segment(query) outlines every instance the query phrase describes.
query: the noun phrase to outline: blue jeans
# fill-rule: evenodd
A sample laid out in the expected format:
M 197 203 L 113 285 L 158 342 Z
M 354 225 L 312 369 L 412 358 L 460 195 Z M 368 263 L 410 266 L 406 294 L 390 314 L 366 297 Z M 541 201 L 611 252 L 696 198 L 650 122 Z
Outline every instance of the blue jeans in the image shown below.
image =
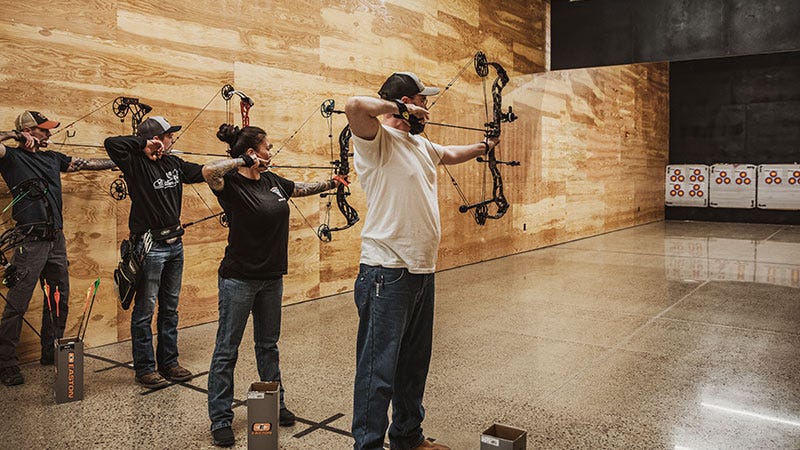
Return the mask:
M 434 274 L 410 274 L 407 269 L 394 269 L 362 264 L 354 286 L 355 301 L 360 319 L 358 328 L 352 433 L 355 439 L 354 450 L 381 450 L 388 425 L 387 411 L 391 401 L 393 411 L 389 437 L 392 449 L 404 450 L 416 447 L 424 438 L 421 426 L 424 416 L 422 403 L 431 354 L 435 288 Z
M 221 428 L 231 426 L 234 415 L 232 409 L 234 386 L 234 371 L 238 356 L 238 351 L 249 316 L 252 311 L 255 353 L 260 381 L 282 381 L 279 366 L 279 353 L 277 345 L 280 333 L 283 282 L 282 278 L 270 280 L 248 280 L 219 277 L 219 320 L 215 348 L 210 365 L 208 381 L 208 408 L 212 431 Z M 280 385 L 280 407 L 285 408 L 283 383 Z
M 159 368 L 166 369 L 178 364 L 177 332 L 178 320 L 178 303 L 182 279 L 183 259 L 183 244 L 179 238 L 175 243 L 154 242 L 143 263 L 142 273 L 135 296 L 131 320 L 132 351 L 135 373 L 139 377 L 155 371 L 157 362 Z M 158 304 L 157 328 L 158 336 L 156 354 L 154 359 L 151 326 L 156 304 Z

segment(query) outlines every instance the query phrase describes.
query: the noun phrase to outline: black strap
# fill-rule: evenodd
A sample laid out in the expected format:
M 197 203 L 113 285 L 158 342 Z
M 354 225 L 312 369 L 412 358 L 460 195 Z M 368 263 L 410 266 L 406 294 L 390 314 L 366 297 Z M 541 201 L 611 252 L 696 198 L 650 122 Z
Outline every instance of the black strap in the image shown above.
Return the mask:
M 392 101 L 397 105 L 398 109 L 398 114 L 394 114 L 396 115 L 394 116 L 407 121 L 410 119 L 410 115 L 408 112 L 407 106 L 402 101 L 397 99 L 393 99 Z
M 245 167 L 251 167 L 255 165 L 256 163 L 256 159 L 246 153 L 245 153 L 241 155 L 241 157 L 245 163 Z
M 153 241 L 164 241 L 176 237 L 182 236 L 185 231 L 182 226 L 179 224 L 175 225 L 161 229 L 152 230 L 150 231 Z

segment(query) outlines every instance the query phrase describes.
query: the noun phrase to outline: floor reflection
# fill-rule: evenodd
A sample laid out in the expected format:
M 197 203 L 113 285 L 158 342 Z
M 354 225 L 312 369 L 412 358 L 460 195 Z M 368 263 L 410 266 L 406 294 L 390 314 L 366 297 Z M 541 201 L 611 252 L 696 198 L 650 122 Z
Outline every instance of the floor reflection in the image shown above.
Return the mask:
M 666 277 L 671 280 L 727 281 L 752 282 L 800 288 L 800 243 L 765 240 L 721 238 L 715 237 L 665 236 L 664 243 Z

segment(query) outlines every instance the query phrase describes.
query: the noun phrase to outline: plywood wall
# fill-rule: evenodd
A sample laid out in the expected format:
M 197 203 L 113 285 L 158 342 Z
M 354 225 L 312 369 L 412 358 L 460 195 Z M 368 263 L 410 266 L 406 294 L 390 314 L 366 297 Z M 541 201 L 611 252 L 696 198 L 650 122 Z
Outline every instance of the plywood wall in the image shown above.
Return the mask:
M 331 160 L 331 143 L 346 122 L 340 115 L 326 121 L 317 112 L 322 101 L 332 97 L 340 107 L 350 95 L 373 95 L 392 70 L 414 70 L 427 83 L 444 87 L 466 65 L 467 69 L 432 109 L 433 120 L 473 126 L 484 123 L 483 84 L 470 67 L 471 56 L 480 49 L 507 69 L 512 79 L 503 95 L 521 119 L 505 127 L 499 157 L 521 161 L 520 168 L 503 168 L 506 196 L 513 205 L 504 218 L 481 227 L 456 209 L 461 203 L 446 173 L 439 171 L 443 237 L 438 267 L 444 269 L 662 218 L 661 176 L 667 152 L 667 70 L 665 65 L 636 66 L 547 74 L 546 24 L 548 1 L 369 1 L 309 2 L 168 1 L 4 2 L 0 21 L 1 69 L 0 128 L 12 128 L 14 117 L 25 109 L 36 109 L 65 125 L 79 120 L 52 141 L 96 145 L 109 135 L 130 133 L 130 119 L 113 116 L 109 102 L 120 95 L 136 97 L 185 130 L 175 147 L 181 150 L 224 155 L 224 146 L 213 136 L 217 126 L 231 117 L 239 124 L 238 104 L 227 105 L 217 93 L 228 82 L 255 99 L 250 123 L 264 127 L 280 152 L 273 163 L 287 165 L 322 165 Z M 126 237 L 129 200 L 115 201 L 107 193 L 118 172 L 83 172 L 64 175 L 65 230 L 71 264 L 72 312 L 68 328 L 76 330 L 85 290 L 98 275 L 102 280 L 86 342 L 91 347 L 128 338 L 130 313 L 118 308 L 111 277 L 119 241 Z M 360 225 L 336 234 L 330 244 L 317 241 L 314 231 L 328 217 L 328 198 L 298 198 L 291 212 L 290 267 L 285 282 L 285 303 L 299 302 L 348 291 L 357 272 Z M 181 327 L 216 320 L 216 270 L 224 249 L 227 230 L 212 220 L 190 227 L 184 237 L 186 261 L 180 311 Z M 191 221 L 221 210 L 205 184 L 185 188 L 183 221 Z M 478 163 L 467 163 L 450 170 L 470 200 L 480 196 L 482 171 Z M 447 143 L 477 143 L 481 134 L 428 127 L 431 140 Z M 328 179 L 328 171 L 283 169 L 279 174 L 300 181 Z M 20 350 L 23 360 L 38 357 L 38 340 L 26 328 Z M 104 157 L 102 149 L 51 146 L 66 153 L 86 157 Z M 350 203 L 365 217 L 365 199 L 355 176 Z M 26 316 L 33 324 L 39 324 L 38 297 Z M 329 215 L 333 226 L 343 223 L 334 201 Z M 214 157 L 185 156 L 200 163 Z

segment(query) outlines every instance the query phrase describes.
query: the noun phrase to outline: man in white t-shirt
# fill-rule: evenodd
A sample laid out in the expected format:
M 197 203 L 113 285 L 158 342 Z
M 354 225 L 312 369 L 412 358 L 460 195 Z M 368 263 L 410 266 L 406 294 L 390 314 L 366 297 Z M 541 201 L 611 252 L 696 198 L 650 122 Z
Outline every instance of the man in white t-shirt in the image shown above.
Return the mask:
M 439 88 L 424 86 L 414 73 L 397 71 L 385 81 L 379 92 L 380 98 L 358 96 L 349 99 L 345 109 L 354 142 L 354 167 L 367 197 L 367 213 L 363 228 L 359 276 L 355 283 L 355 300 L 360 319 L 357 342 L 357 355 L 352 432 L 355 439 L 354 450 L 381 450 L 388 426 L 391 449 L 446 449 L 450 448 L 424 438 L 421 426 L 424 415 L 422 403 L 431 354 L 434 305 L 434 272 L 441 232 L 437 193 L 437 165 L 461 163 L 482 155 L 499 143 L 498 137 L 471 145 L 441 146 L 419 136 L 428 118 L 427 96 L 439 94 Z M 391 428 L 386 414 L 391 401 L 393 413 Z

